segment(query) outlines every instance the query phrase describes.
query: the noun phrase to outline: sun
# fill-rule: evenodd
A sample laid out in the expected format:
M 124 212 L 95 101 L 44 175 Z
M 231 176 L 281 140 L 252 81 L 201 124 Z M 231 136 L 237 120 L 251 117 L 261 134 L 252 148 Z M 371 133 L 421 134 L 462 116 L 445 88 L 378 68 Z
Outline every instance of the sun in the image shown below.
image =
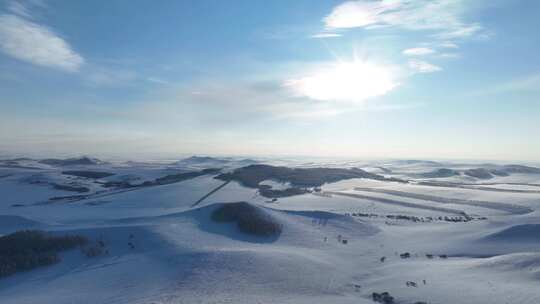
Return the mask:
M 360 102 L 370 98 L 386 94 L 398 85 L 395 75 L 391 67 L 360 60 L 355 60 L 351 61 L 340 61 L 323 66 L 306 76 L 289 80 L 284 84 L 288 87 L 292 88 L 295 93 L 300 96 L 305 96 L 311 99 L 329 101 Z

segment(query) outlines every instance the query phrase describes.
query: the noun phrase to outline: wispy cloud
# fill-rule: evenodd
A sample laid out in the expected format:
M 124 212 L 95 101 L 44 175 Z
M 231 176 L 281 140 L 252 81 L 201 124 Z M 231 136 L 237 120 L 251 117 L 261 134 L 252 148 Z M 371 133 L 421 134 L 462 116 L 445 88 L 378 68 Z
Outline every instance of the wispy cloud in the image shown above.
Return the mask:
M 477 23 L 469 23 L 462 20 L 463 8 L 465 1 L 461 0 L 382 0 L 378 1 L 349 1 L 337 6 L 333 10 L 324 20 L 327 28 L 375 28 L 383 26 L 390 27 L 398 27 L 409 30 L 431 30 L 436 32 L 435 37 L 442 39 L 469 37 L 482 30 L 482 27 Z
M 333 38 L 340 37 L 343 35 L 336 33 L 319 33 L 311 36 L 311 38 Z
M 443 70 L 442 69 L 442 68 L 438 66 L 425 61 L 417 60 L 410 60 L 408 63 L 410 69 L 418 73 L 431 73 L 439 71 Z
M 117 87 L 128 86 L 133 85 L 135 80 L 137 80 L 138 76 L 135 72 L 131 71 L 114 68 L 93 67 L 90 69 L 85 71 L 84 75 L 84 79 L 85 83 L 91 86 L 102 87 Z
M 84 58 L 79 54 L 73 50 L 69 43 L 48 27 L 41 25 L 29 20 L 30 12 L 27 7 L 17 2 L 11 2 L 8 8 L 12 13 L 0 15 L 0 51 L 12 57 L 32 64 L 60 69 L 65 71 L 72 72 L 78 71 L 85 62 Z
M 330 104 L 316 103 L 309 99 L 293 96 L 277 82 L 261 83 L 228 83 L 217 80 L 207 83 L 193 84 L 188 87 L 184 87 L 168 90 L 158 96 L 120 113 L 120 118 L 125 117 L 137 121 L 182 124 L 221 126 L 226 125 L 230 126 L 262 121 L 281 120 L 307 120 L 318 119 L 338 115 L 340 109 Z
M 446 42 L 441 42 L 439 45 L 439 47 L 443 48 L 447 48 L 456 49 L 460 47 L 456 44 L 456 43 L 448 41 L 444 41 Z
M 487 37 L 491 34 L 478 23 L 465 18 L 471 7 L 466 0 L 360 0 L 358 1 L 347 1 L 334 7 L 332 11 L 323 19 L 325 26 L 325 32 L 330 32 L 338 30 L 344 35 L 346 29 L 360 28 L 366 30 L 366 34 L 380 29 L 397 31 L 401 33 L 414 32 L 415 39 L 425 39 L 425 42 L 419 42 L 418 47 L 403 49 L 402 54 L 409 57 L 417 57 L 429 55 L 432 60 L 456 58 L 461 55 L 447 50 L 459 48 L 459 43 L 465 39 Z M 409 60 L 404 63 L 413 73 L 431 73 L 443 70 L 440 66 L 423 60 Z
M 466 38 L 471 37 L 481 32 L 483 28 L 478 24 L 470 24 L 472 25 L 463 26 L 454 28 L 448 31 L 444 31 L 434 36 L 440 39 L 455 39 Z M 482 35 L 486 37 L 487 34 Z
M 166 85 L 170 84 L 170 82 L 166 80 L 156 77 L 148 77 L 145 79 L 149 82 L 157 84 Z
M 409 56 L 419 56 L 432 54 L 436 52 L 436 51 L 430 48 L 422 47 L 418 47 L 416 48 L 411 48 L 403 50 L 402 54 Z
M 30 9 L 28 5 L 22 2 L 18 1 L 12 1 L 7 4 L 7 9 L 12 13 L 23 17 L 30 18 L 31 18 L 31 16 Z

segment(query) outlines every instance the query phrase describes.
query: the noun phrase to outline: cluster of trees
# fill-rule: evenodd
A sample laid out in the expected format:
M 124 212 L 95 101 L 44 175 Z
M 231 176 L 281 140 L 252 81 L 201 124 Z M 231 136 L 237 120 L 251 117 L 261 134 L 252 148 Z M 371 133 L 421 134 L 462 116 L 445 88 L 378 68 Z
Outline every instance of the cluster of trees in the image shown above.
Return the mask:
M 259 183 L 265 180 L 274 180 L 282 182 L 288 182 L 297 187 L 318 187 L 326 183 L 336 182 L 341 180 L 355 178 L 361 178 L 384 179 L 382 176 L 370 173 L 357 168 L 348 169 L 340 168 L 291 168 L 278 166 L 264 165 L 250 165 L 235 170 L 231 173 L 220 174 L 217 178 L 224 180 L 234 180 L 239 182 L 245 186 L 253 188 L 259 188 Z
M 451 216 L 453 217 L 445 216 L 432 217 L 432 216 L 423 217 L 404 215 L 380 215 L 372 213 L 362 213 L 360 212 L 356 213 L 348 213 L 344 214 L 356 217 L 382 218 L 398 220 L 406 220 L 414 222 L 430 222 L 437 221 L 455 222 L 453 223 L 462 222 L 468 222 L 474 220 L 486 220 L 486 217 L 479 217 L 475 218 L 468 215 L 460 216 Z
M 180 182 L 186 180 L 190 179 L 204 175 L 213 174 L 219 173 L 221 169 L 213 168 L 207 168 L 209 169 L 204 169 L 200 171 L 189 172 L 183 173 L 173 174 L 158 178 L 153 182 L 148 182 L 142 185 L 148 186 L 155 185 L 162 185 Z
M 283 190 L 279 190 L 273 189 L 269 186 L 265 188 L 263 184 L 259 188 L 259 194 L 265 197 L 270 198 L 278 198 L 291 196 L 303 194 L 310 192 L 309 190 L 302 188 L 291 187 Z
M 391 296 L 388 292 L 376 293 L 378 292 L 373 292 L 372 295 L 372 300 L 375 302 L 385 304 L 392 304 L 396 303 L 396 302 L 393 296 Z M 421 301 L 417 301 L 413 303 L 416 304 L 427 304 L 427 302 Z
M 395 303 L 394 298 L 388 292 L 384 292 L 380 293 L 373 292 L 372 295 L 372 300 L 375 302 L 386 304 L 391 304 Z
M 60 261 L 60 257 L 58 256 L 58 252 L 74 248 L 82 245 L 86 243 L 87 239 L 81 236 L 76 235 L 54 236 L 42 231 L 34 230 L 24 230 L 0 237 L 0 277 L 8 276 L 17 272 L 22 271 L 30 270 L 40 266 L 50 265 Z
M 67 171 L 62 171 L 62 174 L 67 175 L 96 179 L 108 177 L 114 175 L 114 173 L 96 171 L 76 170 L 71 170 Z
M 80 193 L 89 192 L 90 190 L 89 188 L 82 186 L 73 185 L 69 185 L 54 183 L 53 186 L 54 189 L 68 191 L 76 192 Z
M 219 173 L 221 169 L 211 168 L 198 171 L 187 172 L 167 175 L 156 179 L 152 181 L 146 181 L 139 185 L 133 185 L 127 181 L 109 181 L 102 183 L 102 186 L 106 188 L 119 188 L 123 189 L 127 188 L 146 187 L 151 186 L 164 185 L 183 181 L 204 175 L 211 174 Z
M 401 180 L 393 178 L 386 178 L 380 175 L 370 173 L 358 168 L 293 168 L 259 164 L 242 167 L 228 173 L 223 173 L 215 178 L 227 181 L 234 180 L 247 187 L 259 189 L 259 193 L 263 196 L 270 198 L 283 197 L 303 194 L 311 191 L 305 188 L 311 188 L 315 187 L 317 192 L 320 191 L 319 187 L 326 183 L 330 183 L 353 178 L 367 178 L 371 179 L 392 181 L 405 182 Z M 259 184 L 265 180 L 273 180 L 285 183 L 290 183 L 292 187 L 284 190 L 274 190 L 267 186 Z
M 239 229 L 245 233 L 263 236 L 273 236 L 280 235 L 282 231 L 282 224 L 281 224 L 269 214 L 259 208 L 256 207 L 245 202 L 240 202 L 236 203 L 231 203 L 225 204 L 213 211 L 211 215 L 212 220 L 218 222 L 236 222 Z

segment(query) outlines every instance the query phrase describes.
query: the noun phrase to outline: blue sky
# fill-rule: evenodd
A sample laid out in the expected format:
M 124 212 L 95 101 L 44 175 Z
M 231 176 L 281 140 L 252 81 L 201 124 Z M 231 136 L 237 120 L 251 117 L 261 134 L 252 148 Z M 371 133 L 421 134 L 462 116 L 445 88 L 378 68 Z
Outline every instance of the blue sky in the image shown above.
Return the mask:
M 496 160 L 540 160 L 540 70 L 539 1 L 470 0 L 296 1 L 93 1 L 1 0 L 0 10 L 0 153 L 38 155 L 81 155 L 133 157 L 172 157 L 183 154 L 272 155 L 302 155 L 371 158 L 458 158 Z

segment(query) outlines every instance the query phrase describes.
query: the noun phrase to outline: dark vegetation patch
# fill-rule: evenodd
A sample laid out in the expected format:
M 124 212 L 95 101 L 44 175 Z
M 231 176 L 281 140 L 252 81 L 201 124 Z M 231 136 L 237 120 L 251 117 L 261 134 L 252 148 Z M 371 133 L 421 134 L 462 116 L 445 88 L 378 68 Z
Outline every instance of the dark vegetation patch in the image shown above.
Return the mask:
M 428 172 L 418 174 L 419 177 L 426 178 L 442 178 L 456 176 L 461 175 L 458 171 L 446 168 L 443 168 Z
M 395 303 L 394 298 L 388 292 L 376 293 L 378 292 L 373 292 L 372 295 L 372 299 L 374 302 L 386 304 L 391 304 Z
M 14 169 L 21 169 L 38 170 L 42 170 L 39 168 L 33 167 L 21 165 L 16 162 L 9 161 L 5 162 L 1 162 L 0 160 L 0 167 Z
M 494 175 L 499 176 L 505 177 L 510 175 L 511 174 L 503 170 L 496 169 L 492 169 L 491 168 L 490 173 Z
M 259 189 L 261 195 L 271 198 L 288 196 L 306 193 L 312 191 L 305 188 L 318 187 L 326 183 L 330 183 L 348 179 L 359 178 L 366 178 L 379 180 L 396 181 L 405 182 L 398 179 L 388 178 L 356 168 L 347 169 L 341 168 L 291 168 L 278 166 L 264 165 L 250 165 L 245 167 L 239 168 L 229 173 L 225 173 L 218 176 L 216 178 L 227 181 L 236 181 L 247 187 Z M 274 180 L 283 183 L 290 183 L 292 187 L 284 190 L 273 190 L 267 186 L 259 184 L 265 180 Z
M 303 188 L 301 188 L 293 187 L 281 190 L 277 189 L 274 189 L 266 187 L 263 187 L 259 188 L 259 193 L 263 196 L 269 198 L 276 198 L 287 197 L 297 195 L 299 195 L 311 192 L 310 190 Z
M 34 230 L 24 230 L 0 237 L 0 277 L 8 276 L 17 272 L 30 270 L 42 266 L 54 264 L 60 261 L 60 257 L 58 256 L 58 252 L 68 250 L 82 245 L 86 243 L 87 239 L 79 235 L 52 236 L 42 231 Z
M 473 169 L 465 170 L 463 174 L 470 176 L 482 179 L 486 179 L 490 178 L 494 176 L 508 176 L 511 174 L 540 174 L 540 168 L 533 167 L 529 166 L 519 165 L 508 165 L 500 166 L 492 164 L 484 164 L 485 167 Z
M 102 183 L 102 187 L 109 188 L 125 189 L 128 188 L 144 187 L 161 185 L 165 185 L 179 182 L 191 179 L 197 177 L 210 174 L 214 174 L 219 173 L 221 169 L 210 168 L 208 169 L 204 169 L 200 171 L 187 172 L 181 173 L 171 174 L 164 176 L 158 178 L 152 181 L 146 181 L 139 185 L 134 185 L 126 181 L 110 181 Z
M 197 164 L 210 163 L 221 164 L 225 164 L 229 162 L 229 160 L 205 156 L 191 156 L 191 157 L 183 159 L 177 162 L 177 163 L 182 164 Z
M 100 184 L 105 188 L 114 188 L 114 190 L 123 190 L 128 191 L 142 189 L 147 187 L 170 184 L 175 183 L 194 178 L 199 176 L 218 173 L 222 169 L 204 169 L 204 170 L 192 172 L 173 174 L 158 178 L 152 181 L 146 181 L 142 184 L 134 185 L 126 181 L 112 181 L 104 182 L 96 181 L 96 183 Z M 93 197 L 99 195 L 103 196 L 112 194 L 113 192 L 103 194 L 103 193 L 96 192 L 91 194 L 83 195 L 58 196 L 49 198 L 49 201 L 67 201 L 72 202 Z M 90 189 L 86 191 L 76 191 L 79 192 L 86 192 Z M 70 185 L 65 187 L 71 187 Z M 86 189 L 85 187 L 80 187 Z M 68 189 L 66 188 L 61 190 Z
M 63 171 L 62 174 L 80 177 L 91 178 L 96 179 L 108 177 L 114 175 L 114 173 L 105 172 L 93 171 L 71 170 L 73 171 Z
M 521 165 L 505 165 L 503 168 L 504 171 L 508 173 L 517 173 L 536 174 L 540 174 L 540 168 L 533 167 Z
M 279 236 L 282 231 L 282 225 L 274 218 L 269 214 L 263 210 L 246 202 L 238 202 L 236 203 L 230 203 L 224 204 L 212 212 L 211 219 L 216 222 L 236 222 L 238 228 L 245 233 L 260 236 Z
M 34 160 L 30 158 L 20 157 L 18 158 L 4 159 L 0 160 L 0 162 L 11 162 L 26 161 L 30 161 Z
M 81 193 L 88 192 L 90 191 L 90 189 L 86 187 L 80 186 L 68 185 L 58 184 L 54 183 L 53 186 L 54 189 Z
M 39 163 L 55 166 L 65 166 L 86 165 L 96 165 L 103 164 L 103 162 L 97 159 L 86 157 L 80 157 L 82 158 L 77 158 L 57 159 L 53 158 L 40 160 Z
M 354 212 L 352 213 L 347 213 L 344 215 L 349 215 L 355 217 L 378 218 L 383 219 L 398 220 L 402 220 L 409 221 L 417 223 L 430 223 L 436 221 L 442 221 L 456 223 L 463 222 L 467 222 L 475 220 L 487 220 L 487 218 L 482 216 L 480 217 L 477 216 L 475 217 L 467 215 L 461 216 L 428 216 L 422 217 L 418 216 L 393 214 L 387 214 L 389 215 L 370 213 Z
M 70 195 L 68 196 L 56 196 L 49 198 L 49 201 L 61 201 L 65 200 L 72 201 L 78 200 L 85 199 L 89 197 L 89 195 Z
M 375 167 L 379 169 L 384 173 L 388 174 L 392 173 L 392 170 L 381 166 L 377 166 L 379 167 Z
M 103 186 L 101 187 L 108 188 L 114 188 L 123 189 L 136 187 L 136 185 L 133 185 L 127 181 L 106 181 L 108 182 L 100 183 Z
M 292 186 L 309 187 L 317 187 L 327 183 L 335 182 L 346 179 L 361 178 L 384 179 L 384 177 L 355 168 L 350 169 L 334 168 L 293 168 L 265 165 L 251 165 L 234 170 L 232 173 L 222 174 L 216 178 L 224 180 L 235 180 L 248 187 L 255 188 L 259 188 L 259 183 L 265 180 L 276 180 L 283 183 L 289 182 Z
M 484 168 L 477 168 L 475 169 L 469 169 L 464 171 L 464 173 L 465 175 L 481 179 L 489 179 L 493 178 L 493 174 L 488 170 Z
M 511 165 L 509 170 L 508 168 L 498 169 L 480 168 L 465 170 L 464 173 L 465 175 L 481 179 L 489 179 L 495 176 L 509 176 L 511 172 L 512 173 L 518 173 L 519 170 L 515 168 L 513 169 L 512 170 L 513 166 Z M 527 172 L 530 173 L 534 173 L 534 170 Z M 535 169 L 537 168 L 527 167 L 526 168 Z M 524 171 L 528 171 L 527 169 Z
M 191 172 L 174 174 L 168 175 L 158 178 L 153 182 L 146 182 L 142 185 L 162 185 L 174 183 L 186 180 L 205 175 L 210 174 L 214 174 L 219 173 L 221 169 L 210 168 L 205 170 Z

